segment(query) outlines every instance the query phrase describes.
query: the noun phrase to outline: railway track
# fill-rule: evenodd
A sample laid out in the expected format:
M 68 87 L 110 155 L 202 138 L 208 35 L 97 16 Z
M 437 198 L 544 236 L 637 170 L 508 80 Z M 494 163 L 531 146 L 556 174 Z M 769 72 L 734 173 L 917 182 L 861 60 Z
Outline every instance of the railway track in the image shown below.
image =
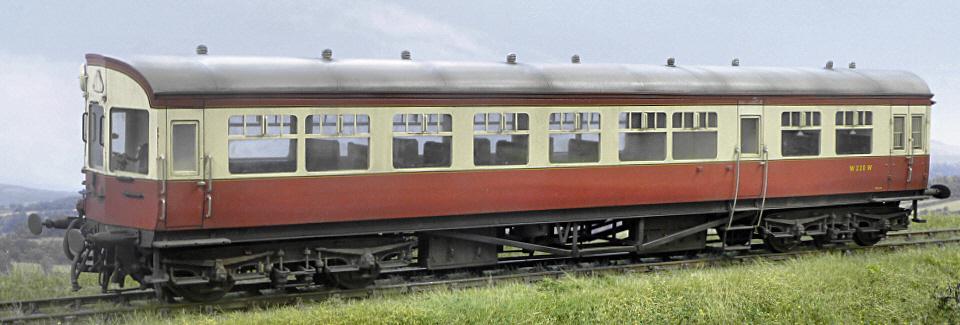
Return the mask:
M 507 263 L 505 268 L 486 270 L 472 274 L 461 272 L 447 274 L 443 277 L 419 276 L 400 281 L 388 279 L 368 288 L 348 290 L 319 287 L 293 293 L 268 293 L 260 295 L 233 294 L 215 303 L 185 303 L 165 304 L 154 301 L 155 293 L 151 290 L 131 290 L 117 293 L 4 302 L 0 302 L 0 324 L 13 324 L 40 321 L 64 320 L 69 321 L 96 316 L 108 318 L 135 311 L 166 313 L 174 311 L 224 311 L 294 304 L 309 301 L 318 301 L 335 297 L 344 298 L 357 298 L 418 292 L 437 289 L 456 289 L 487 286 L 506 281 L 534 282 L 572 275 L 591 275 L 629 273 L 642 273 L 737 264 L 758 260 L 784 260 L 800 256 L 835 251 L 854 251 L 894 249 L 913 246 L 960 244 L 960 228 L 890 232 L 884 241 L 874 246 L 864 247 L 845 245 L 819 250 L 802 250 L 785 253 L 770 253 L 760 249 L 736 256 L 715 255 L 679 260 L 644 262 L 618 256 L 592 262 L 549 264 L 550 258 L 539 260 L 547 265 L 530 265 L 513 262 Z

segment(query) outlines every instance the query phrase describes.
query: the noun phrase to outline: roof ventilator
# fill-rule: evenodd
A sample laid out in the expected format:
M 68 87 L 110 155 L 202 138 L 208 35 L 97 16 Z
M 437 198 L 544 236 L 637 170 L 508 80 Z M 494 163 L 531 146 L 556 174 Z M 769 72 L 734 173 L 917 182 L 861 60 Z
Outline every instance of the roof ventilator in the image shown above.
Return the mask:
M 833 70 L 834 66 L 834 62 L 831 60 L 829 61 L 827 61 L 825 66 L 824 69 Z
M 850 62 L 848 66 L 849 69 L 856 69 L 856 63 L 854 62 Z
M 401 59 L 404 60 L 411 60 L 411 52 L 407 50 L 405 50 L 401 52 Z
M 574 54 L 571 58 L 571 63 L 575 64 L 579 64 L 581 63 L 581 59 L 579 55 L 578 54 Z
M 739 67 L 740 66 L 740 62 L 739 58 L 734 58 L 731 63 L 731 66 L 735 67 Z
M 517 56 L 515 53 L 509 53 L 506 58 L 506 63 L 511 64 L 516 64 Z
M 199 55 L 207 55 L 208 53 L 208 49 L 206 45 L 201 44 L 196 47 L 196 54 Z
M 324 49 L 322 52 L 322 59 L 325 61 L 332 61 L 332 50 L 330 49 Z
M 671 57 L 667 59 L 667 63 L 666 66 L 669 67 L 676 67 L 676 59 L 672 57 Z

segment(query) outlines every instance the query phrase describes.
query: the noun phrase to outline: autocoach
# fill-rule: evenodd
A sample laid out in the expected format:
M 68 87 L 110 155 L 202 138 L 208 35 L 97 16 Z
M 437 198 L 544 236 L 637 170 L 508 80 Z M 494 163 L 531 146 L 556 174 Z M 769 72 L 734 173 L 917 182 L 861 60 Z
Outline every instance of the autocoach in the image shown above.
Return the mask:
M 726 66 L 684 66 L 671 59 L 664 65 L 582 63 L 576 55 L 568 64 L 525 64 L 512 54 L 503 62 L 449 62 L 413 60 L 407 51 L 397 60 L 339 59 L 328 50 L 314 58 L 210 56 L 202 46 L 194 56 L 148 56 L 125 59 L 88 53 L 79 78 L 83 97 L 84 189 L 77 216 L 60 219 L 29 218 L 32 232 L 47 227 L 68 229 L 63 248 L 72 262 L 74 286 L 81 272 L 97 273 L 104 291 L 120 286 L 128 276 L 167 299 L 216 300 L 229 291 L 321 284 L 351 288 L 364 287 L 389 271 L 412 269 L 429 271 L 495 266 L 508 248 L 540 257 L 575 258 L 615 253 L 641 256 L 698 252 L 707 248 L 707 231 L 716 231 L 723 251 L 749 250 L 755 238 L 773 251 L 788 251 L 804 243 L 873 245 L 891 231 L 908 228 L 918 200 L 949 197 L 948 188 L 928 185 L 932 94 L 924 81 L 910 72 L 833 66 L 805 68 Z

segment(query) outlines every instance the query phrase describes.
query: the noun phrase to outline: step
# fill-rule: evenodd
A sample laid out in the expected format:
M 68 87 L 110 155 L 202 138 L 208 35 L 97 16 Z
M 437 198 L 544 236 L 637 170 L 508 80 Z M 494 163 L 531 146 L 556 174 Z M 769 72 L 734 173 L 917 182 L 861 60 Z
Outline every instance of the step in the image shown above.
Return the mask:
M 725 251 L 736 251 L 749 250 L 751 249 L 751 245 L 728 245 L 723 247 L 724 252 Z
M 755 229 L 755 226 L 749 225 L 736 225 L 738 226 L 733 226 L 725 228 L 726 231 L 747 230 L 751 230 Z

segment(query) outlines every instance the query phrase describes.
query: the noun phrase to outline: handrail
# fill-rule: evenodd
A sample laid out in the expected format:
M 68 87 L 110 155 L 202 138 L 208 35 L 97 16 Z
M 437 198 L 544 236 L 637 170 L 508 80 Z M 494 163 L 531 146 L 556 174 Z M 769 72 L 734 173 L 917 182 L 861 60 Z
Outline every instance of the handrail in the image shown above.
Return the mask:
M 212 157 L 209 155 L 204 155 L 204 173 L 206 181 L 205 193 L 206 209 L 204 214 L 204 218 L 208 218 L 212 217 L 212 210 L 213 206 L 212 203 L 213 199 L 212 194 L 213 189 L 212 178 Z
M 913 138 L 909 136 L 908 141 L 907 152 L 907 159 L 908 173 L 906 181 L 908 183 L 912 182 L 913 169 L 914 161 L 914 153 Z
M 768 182 L 769 160 L 769 151 L 767 145 L 764 145 L 763 150 L 763 156 L 762 160 L 763 170 L 762 189 L 761 194 L 761 204 L 759 210 L 756 226 L 760 227 L 765 209 L 765 202 L 767 198 Z
M 160 174 L 159 178 L 160 180 L 160 190 L 159 194 L 160 200 L 160 212 L 158 217 L 160 221 L 164 221 L 166 216 L 167 208 L 166 193 L 167 195 L 167 179 L 168 167 L 164 155 L 160 155 L 157 157 L 158 167 L 158 171 Z
M 741 151 L 740 146 L 735 146 L 734 153 L 736 157 L 735 178 L 735 190 L 732 204 L 730 208 L 729 217 L 726 228 L 724 230 L 724 238 L 726 238 L 730 227 L 732 227 L 732 221 L 733 223 L 737 203 L 739 195 L 740 183 L 741 156 Z M 726 244 L 726 240 L 722 243 L 725 248 Z

